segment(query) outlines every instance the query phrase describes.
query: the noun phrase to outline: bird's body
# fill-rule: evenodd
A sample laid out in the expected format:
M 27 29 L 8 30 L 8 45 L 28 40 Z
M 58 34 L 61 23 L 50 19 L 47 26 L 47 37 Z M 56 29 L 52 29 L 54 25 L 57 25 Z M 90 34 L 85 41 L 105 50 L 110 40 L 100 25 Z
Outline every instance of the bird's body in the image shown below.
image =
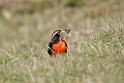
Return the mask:
M 66 53 L 68 48 L 67 49 L 67 45 L 65 41 L 63 40 L 58 41 L 60 42 L 54 43 L 52 45 L 51 41 L 49 44 L 48 53 L 51 55 L 61 54 Z
M 59 54 L 67 53 L 68 48 L 67 44 L 62 38 L 62 33 L 67 30 L 63 29 L 61 30 L 57 30 L 54 32 L 53 33 L 51 37 L 51 42 L 50 40 L 48 47 L 49 45 L 48 52 L 50 55 L 55 55 L 55 57 L 58 53 Z

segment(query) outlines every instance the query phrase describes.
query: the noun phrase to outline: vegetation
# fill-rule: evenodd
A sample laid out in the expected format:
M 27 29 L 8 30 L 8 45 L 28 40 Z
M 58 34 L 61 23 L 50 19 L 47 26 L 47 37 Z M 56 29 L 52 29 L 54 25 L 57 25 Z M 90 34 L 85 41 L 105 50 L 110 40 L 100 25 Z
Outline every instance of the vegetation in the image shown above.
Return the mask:
M 123 12 L 124 4 L 123 6 L 124 0 L 1 0 L 0 3 L 0 83 L 123 83 L 124 79 L 124 10 Z M 68 42 L 69 49 L 68 53 L 61 56 L 55 57 L 50 57 L 47 52 L 47 45 L 50 40 L 51 35 L 53 31 L 57 29 L 61 29 L 62 28 L 71 28 L 71 32 L 68 34 L 64 33 L 64 39 Z

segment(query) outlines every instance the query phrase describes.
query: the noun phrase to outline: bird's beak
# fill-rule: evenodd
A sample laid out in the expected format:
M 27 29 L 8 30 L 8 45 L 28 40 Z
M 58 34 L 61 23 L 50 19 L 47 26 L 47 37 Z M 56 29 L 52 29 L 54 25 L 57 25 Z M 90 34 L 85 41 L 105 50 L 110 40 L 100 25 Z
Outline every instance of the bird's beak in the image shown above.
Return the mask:
M 61 34 L 66 31 L 68 33 L 69 33 L 71 29 L 62 29 L 61 32 Z
M 60 33 L 61 34 L 67 30 L 63 29 L 62 29 Z

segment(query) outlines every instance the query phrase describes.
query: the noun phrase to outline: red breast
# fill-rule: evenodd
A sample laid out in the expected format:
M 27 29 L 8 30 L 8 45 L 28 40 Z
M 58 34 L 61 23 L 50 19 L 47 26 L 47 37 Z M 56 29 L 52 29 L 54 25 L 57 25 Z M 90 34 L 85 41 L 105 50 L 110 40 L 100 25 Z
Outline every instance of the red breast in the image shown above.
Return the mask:
M 64 41 L 63 43 L 61 39 L 60 41 L 52 45 L 52 48 L 56 55 L 57 54 L 61 54 L 65 52 L 66 50 L 66 45 Z

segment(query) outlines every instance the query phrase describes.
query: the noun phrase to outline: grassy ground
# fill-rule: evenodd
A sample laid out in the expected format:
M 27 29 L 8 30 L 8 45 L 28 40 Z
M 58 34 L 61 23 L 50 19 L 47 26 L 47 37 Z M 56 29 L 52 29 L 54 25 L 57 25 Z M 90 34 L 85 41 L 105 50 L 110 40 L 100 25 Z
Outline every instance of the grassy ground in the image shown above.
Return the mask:
M 124 79 L 124 8 L 124 0 L 64 0 L 60 1 L 44 0 L 35 1 L 31 0 L 27 0 L 27 3 L 22 0 L 11 0 L 10 2 L 6 0 L 1 0 L 0 5 L 0 83 L 123 83 Z M 69 52 L 62 56 L 54 57 L 50 57 L 47 53 L 47 45 L 50 40 L 51 35 L 53 31 L 57 29 L 61 29 L 62 28 L 71 28 L 71 32 L 67 35 L 65 32 L 64 38 L 67 42 L 69 47 Z

